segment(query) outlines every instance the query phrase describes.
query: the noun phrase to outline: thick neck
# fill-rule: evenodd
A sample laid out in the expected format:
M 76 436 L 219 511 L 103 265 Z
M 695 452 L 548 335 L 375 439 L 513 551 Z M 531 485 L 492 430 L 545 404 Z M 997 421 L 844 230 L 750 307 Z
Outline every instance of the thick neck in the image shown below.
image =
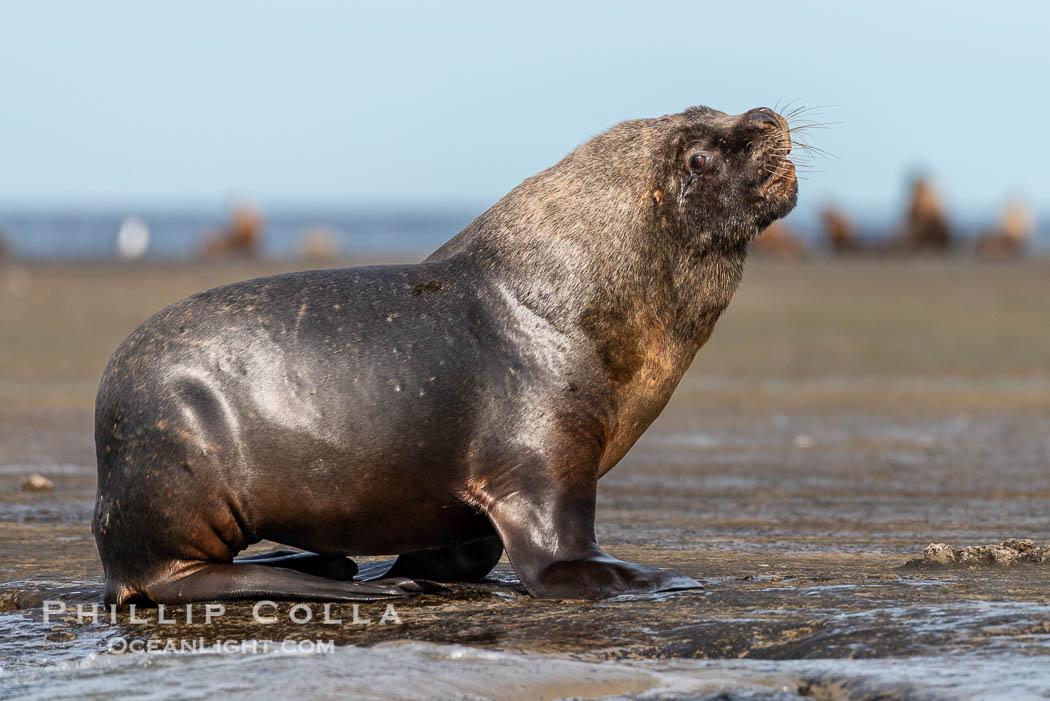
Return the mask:
M 747 244 L 721 246 L 709 235 L 688 235 L 673 228 L 669 202 L 654 203 L 651 188 L 640 186 L 586 193 L 587 183 L 575 182 L 567 189 L 557 176 L 556 167 L 525 181 L 429 258 L 434 261 L 464 254 L 500 273 L 499 279 L 520 302 L 565 332 L 595 318 L 612 334 L 622 325 L 664 329 L 676 339 L 682 350 L 695 352 L 706 339 L 739 283 Z

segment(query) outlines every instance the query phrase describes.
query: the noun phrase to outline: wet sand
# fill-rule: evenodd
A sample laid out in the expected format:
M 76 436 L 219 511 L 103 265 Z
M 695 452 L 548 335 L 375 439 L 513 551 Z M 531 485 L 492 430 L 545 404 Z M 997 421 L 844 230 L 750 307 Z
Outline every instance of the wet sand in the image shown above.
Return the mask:
M 958 260 L 751 262 L 738 295 L 663 415 L 599 488 L 598 538 L 614 556 L 678 570 L 705 583 L 704 591 L 586 603 L 532 600 L 504 562 L 489 581 L 395 603 L 400 623 L 379 624 L 384 604 L 359 606 L 359 626 L 349 605 L 330 608 L 341 625 L 291 623 L 289 604 L 278 605 L 277 623 L 263 627 L 251 619 L 251 604 L 230 605 L 218 625 L 159 625 L 155 610 L 141 613 L 151 623 L 77 623 L 73 615 L 43 623 L 40 601 L 89 604 L 101 599 L 101 572 L 88 522 L 94 491 L 91 409 L 96 383 L 109 354 L 134 326 L 166 303 L 216 284 L 288 269 L 273 263 L 206 267 L 183 265 L 34 265 L 0 269 L 0 609 L 0 695 L 44 696 L 117 693 L 133 687 L 157 688 L 203 664 L 213 683 L 186 694 L 260 692 L 258 665 L 291 666 L 280 682 L 305 693 L 371 693 L 385 697 L 468 694 L 505 698 L 733 693 L 742 698 L 1035 697 L 1050 685 L 1050 565 L 935 569 L 902 568 L 931 542 L 978 546 L 1017 537 L 1050 544 L 1050 262 L 994 264 Z M 334 640 L 337 652 L 281 663 L 282 655 L 110 655 L 106 649 L 116 640 Z M 51 492 L 22 492 L 20 484 L 32 472 L 54 480 Z M 510 676 L 505 688 L 483 683 L 493 673 Z

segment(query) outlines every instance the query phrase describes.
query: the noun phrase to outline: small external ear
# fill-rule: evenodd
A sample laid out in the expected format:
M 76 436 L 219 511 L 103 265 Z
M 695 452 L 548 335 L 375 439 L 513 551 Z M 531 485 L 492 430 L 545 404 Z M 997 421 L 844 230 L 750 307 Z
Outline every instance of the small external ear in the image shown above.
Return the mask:
M 664 199 L 664 193 L 661 189 L 657 189 L 652 192 L 652 196 L 654 200 L 656 205 L 658 206 L 662 204 Z

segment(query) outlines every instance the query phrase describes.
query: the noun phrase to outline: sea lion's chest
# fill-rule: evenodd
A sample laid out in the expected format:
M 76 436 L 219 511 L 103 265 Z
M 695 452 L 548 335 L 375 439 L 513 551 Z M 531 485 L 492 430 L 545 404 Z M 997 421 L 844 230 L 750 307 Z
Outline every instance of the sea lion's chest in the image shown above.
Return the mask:
M 653 324 L 645 326 L 633 337 L 637 358 L 637 370 L 624 382 L 616 388 L 615 415 L 610 427 L 609 438 L 600 468 L 600 474 L 604 474 L 620 460 L 664 409 L 699 349 L 708 339 L 713 331 L 715 323 L 729 301 L 730 293 L 723 295 L 714 295 L 685 334 L 670 324 Z
M 599 473 L 603 474 L 613 467 L 633 445 L 665 407 L 688 366 L 691 355 L 687 358 L 677 342 L 667 333 L 651 333 L 645 339 L 639 368 L 628 381 L 616 389 L 616 410 L 609 432 L 609 437 L 602 459 Z

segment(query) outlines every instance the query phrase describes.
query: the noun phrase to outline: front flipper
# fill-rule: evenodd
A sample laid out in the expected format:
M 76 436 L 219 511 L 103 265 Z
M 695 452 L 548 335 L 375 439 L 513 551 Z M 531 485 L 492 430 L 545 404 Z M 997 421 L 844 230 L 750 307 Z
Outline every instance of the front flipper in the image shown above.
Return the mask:
M 400 577 L 437 582 L 469 582 L 482 580 L 498 562 L 503 552 L 502 542 L 496 535 L 464 544 L 443 548 L 401 554 L 393 563 L 389 560 L 361 564 L 357 578 L 365 581 L 382 577 Z
M 566 466 L 559 470 L 536 464 L 536 470 L 527 470 L 511 484 L 500 483 L 500 493 L 486 492 L 481 500 L 507 551 L 509 559 L 523 585 L 533 596 L 572 599 L 597 599 L 633 593 L 646 593 L 701 588 L 699 583 L 690 578 L 647 566 L 620 561 L 603 552 L 596 542 L 594 523 L 597 480 L 596 471 Z
M 526 587 L 534 596 L 571 599 L 580 598 L 584 599 L 605 598 L 625 594 L 661 592 L 703 588 L 701 584 L 691 578 L 656 568 L 619 560 L 610 556 L 595 545 L 595 551 L 576 560 L 554 562 L 539 569 L 532 588 L 526 583 L 524 575 L 519 575 Z

